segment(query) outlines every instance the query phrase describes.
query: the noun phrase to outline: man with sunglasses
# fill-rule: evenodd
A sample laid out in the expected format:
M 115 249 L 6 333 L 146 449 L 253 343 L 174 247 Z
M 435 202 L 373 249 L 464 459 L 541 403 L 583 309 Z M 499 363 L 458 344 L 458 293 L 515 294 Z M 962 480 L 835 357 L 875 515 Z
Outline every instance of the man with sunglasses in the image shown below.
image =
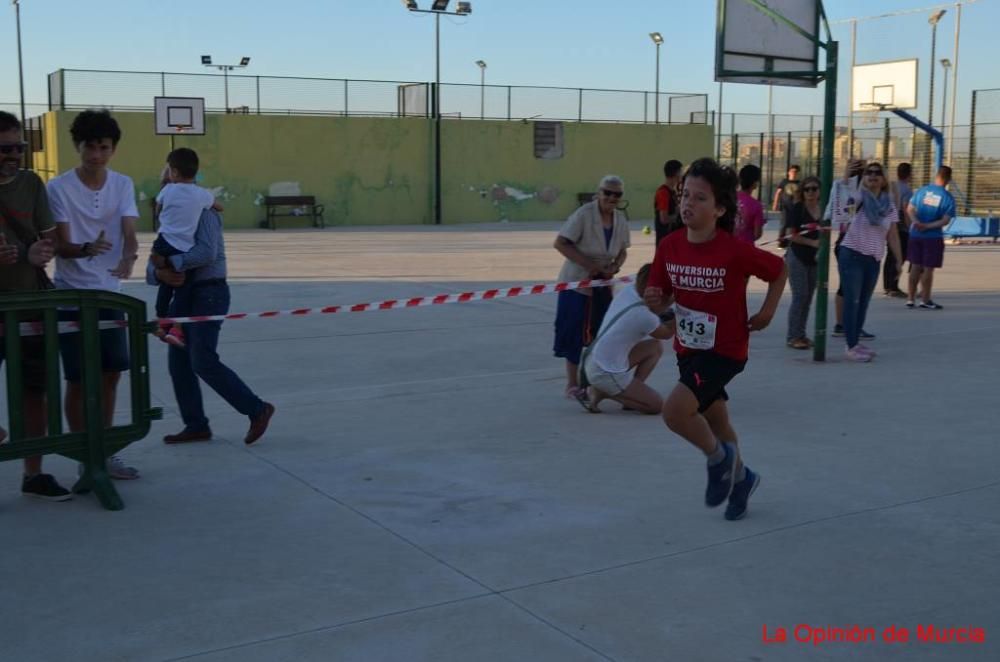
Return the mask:
M 20 121 L 12 114 L 0 111 L 0 292 L 32 292 L 42 290 L 44 282 L 40 270 L 53 258 L 56 245 L 55 225 L 50 212 L 43 182 L 34 172 L 20 169 L 22 157 L 27 148 L 22 139 Z M 45 436 L 47 430 L 46 369 L 42 336 L 26 336 L 21 339 L 22 361 L 23 412 L 10 412 L 10 416 L 23 415 L 26 437 L 32 438 Z M 64 501 L 73 497 L 70 491 L 59 485 L 52 475 L 42 473 L 42 456 L 32 456 L 24 460 L 23 495 L 54 501 Z M 0 342 L 0 364 L 5 359 L 5 343 Z M 0 444 L 6 440 L 7 431 L 0 429 Z
M 923 187 L 911 196 L 907 211 L 912 220 L 907 257 L 911 264 L 906 307 L 939 310 L 944 307 L 932 301 L 931 293 L 934 271 L 942 266 L 944 249 L 943 229 L 955 215 L 955 201 L 946 188 L 951 181 L 952 169 L 943 165 L 937 172 L 934 184 Z M 922 300 L 918 305 L 915 301 L 919 285 Z

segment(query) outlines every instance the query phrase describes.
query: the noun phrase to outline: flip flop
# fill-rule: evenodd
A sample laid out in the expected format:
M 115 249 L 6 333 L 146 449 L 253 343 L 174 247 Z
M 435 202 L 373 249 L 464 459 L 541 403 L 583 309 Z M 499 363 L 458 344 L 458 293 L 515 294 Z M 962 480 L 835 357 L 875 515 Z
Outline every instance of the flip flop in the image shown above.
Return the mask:
M 595 414 L 600 413 L 600 411 L 596 406 L 591 403 L 586 389 L 577 389 L 575 395 L 575 399 L 580 403 L 582 407 L 590 413 Z

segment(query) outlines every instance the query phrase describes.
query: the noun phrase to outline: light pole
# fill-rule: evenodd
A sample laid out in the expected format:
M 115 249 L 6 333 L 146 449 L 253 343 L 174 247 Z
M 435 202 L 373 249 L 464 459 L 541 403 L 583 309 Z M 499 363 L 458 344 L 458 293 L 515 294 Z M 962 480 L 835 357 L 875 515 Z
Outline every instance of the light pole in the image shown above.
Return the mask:
M 928 112 L 928 124 L 933 126 L 934 84 L 936 40 L 937 25 L 947 11 L 946 9 L 940 9 L 929 17 L 928 22 L 932 27 L 932 33 L 930 63 L 929 105 Z
M 20 21 L 20 11 L 19 0 L 11 0 L 15 8 L 18 60 L 19 85 L 20 99 L 20 105 L 22 128 L 22 132 L 25 136 L 27 130 L 24 91 L 21 40 Z
M 959 69 L 959 47 L 962 11 L 962 5 L 959 1 L 956 5 L 955 32 L 953 54 L 953 78 L 952 82 L 953 88 L 951 106 L 951 123 L 948 128 L 947 149 L 947 160 L 949 165 L 953 164 L 952 155 L 955 120 L 956 116 L 956 103 L 958 95 Z
M 225 108 L 226 112 L 229 113 L 228 80 L 228 72 L 238 68 L 244 68 L 249 65 L 251 58 L 246 56 L 242 57 L 239 63 L 234 65 L 224 64 L 213 64 L 211 55 L 201 55 L 201 61 L 202 65 L 215 68 L 224 72 Z
M 649 35 L 656 47 L 655 83 L 655 123 L 659 124 L 660 120 L 659 104 L 660 100 L 660 48 L 664 41 L 660 32 L 651 32 Z
M 944 71 L 943 89 L 942 98 L 942 104 L 941 125 L 943 129 L 947 125 L 947 111 L 948 89 L 948 77 L 952 64 L 949 58 L 941 58 L 940 63 Z
M 485 73 L 487 66 L 486 62 L 482 60 L 477 60 L 476 65 L 480 68 L 481 74 L 481 120 L 485 118 Z
M 456 12 L 450 12 L 446 11 L 451 0 L 432 0 L 431 10 L 420 10 L 416 0 L 401 0 L 408 11 L 419 13 L 429 13 L 435 15 L 435 84 L 432 99 L 432 108 L 434 124 L 435 161 L 434 176 L 434 223 L 439 225 L 442 221 L 441 164 L 440 64 L 440 15 L 466 16 L 472 12 L 471 2 L 465 1 L 458 2 Z

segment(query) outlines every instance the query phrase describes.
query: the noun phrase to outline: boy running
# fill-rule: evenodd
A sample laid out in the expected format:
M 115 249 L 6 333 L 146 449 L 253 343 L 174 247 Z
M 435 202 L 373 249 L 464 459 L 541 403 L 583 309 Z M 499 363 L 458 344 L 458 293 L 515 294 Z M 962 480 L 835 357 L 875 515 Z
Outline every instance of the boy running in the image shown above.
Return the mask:
M 784 261 L 780 257 L 738 240 L 732 234 L 737 205 L 737 178 L 731 169 L 720 167 L 712 158 L 696 160 L 686 173 L 680 211 L 686 230 L 669 235 L 657 249 L 644 299 L 654 312 L 673 299 L 677 326 L 674 342 L 680 374 L 679 382 L 664 401 L 662 413 L 666 426 L 703 452 L 708 460 L 708 483 L 705 496 L 706 506 L 715 507 L 729 499 L 724 518 L 735 521 L 745 516 L 749 497 L 759 484 L 759 476 L 741 461 L 736 434 L 728 418 L 726 384 L 744 369 L 748 357 L 749 332 L 767 328 L 775 313 L 788 275 Z M 746 306 L 747 279 L 752 275 L 770 283 L 760 311 L 749 317 Z

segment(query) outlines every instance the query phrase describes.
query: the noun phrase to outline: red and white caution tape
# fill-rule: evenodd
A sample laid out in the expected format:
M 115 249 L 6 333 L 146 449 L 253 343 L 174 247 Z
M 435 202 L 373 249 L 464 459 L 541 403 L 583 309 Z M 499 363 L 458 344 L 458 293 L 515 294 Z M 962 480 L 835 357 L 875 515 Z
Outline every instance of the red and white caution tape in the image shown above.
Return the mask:
M 164 318 L 157 321 L 165 325 L 188 323 L 269 318 L 292 316 L 297 317 L 316 314 L 353 313 L 431 306 L 547 294 L 593 287 L 606 287 L 621 283 L 634 283 L 634 276 L 624 276 L 610 279 L 589 279 L 577 281 L 493 289 L 404 299 L 394 299 L 349 305 L 254 312 L 234 313 L 219 315 Z M 44 334 L 44 326 L 42 322 L 21 322 L 21 336 Z M 64 321 L 57 324 L 59 334 L 77 332 L 81 324 L 76 321 Z M 102 329 L 118 328 L 128 326 L 126 321 L 101 321 L 98 327 Z
M 333 306 L 248 313 L 233 313 L 224 315 L 165 318 L 159 321 L 165 324 L 191 323 L 259 318 L 271 318 L 285 316 L 303 316 L 313 314 L 356 313 L 459 303 L 555 293 L 586 288 L 612 286 L 616 284 L 633 282 L 633 277 L 627 276 L 611 279 L 590 279 L 578 281 L 491 289 L 487 290 L 402 299 L 391 299 L 382 301 L 342 306 Z
M 785 235 L 784 239 L 785 239 L 812 231 L 820 231 L 829 232 L 833 228 L 830 226 L 826 226 L 815 223 L 801 225 L 802 230 L 796 231 Z M 772 240 L 767 241 L 757 244 L 758 247 L 781 242 L 781 238 L 777 238 Z

